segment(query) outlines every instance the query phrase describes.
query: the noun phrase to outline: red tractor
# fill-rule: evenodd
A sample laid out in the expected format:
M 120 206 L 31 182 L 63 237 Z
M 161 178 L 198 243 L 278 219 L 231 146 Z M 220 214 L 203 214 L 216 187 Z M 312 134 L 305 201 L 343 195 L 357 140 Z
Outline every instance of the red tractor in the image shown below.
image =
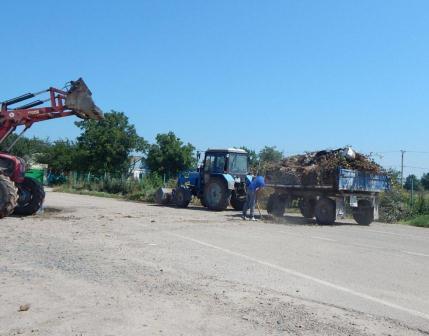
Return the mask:
M 30 215 L 36 213 L 42 205 L 45 195 L 42 184 L 34 179 L 25 176 L 26 169 L 24 160 L 8 153 L 23 134 L 36 122 L 75 115 L 81 118 L 99 120 L 103 119 L 103 113 L 93 102 L 90 91 L 83 80 L 79 77 L 78 81 L 70 81 L 63 90 L 51 88 L 35 93 L 28 93 L 1 103 L 0 120 L 0 145 L 15 131 L 18 126 L 24 126 L 23 130 L 5 152 L 0 152 L 0 219 L 13 213 L 19 215 Z M 35 100 L 17 107 L 10 107 L 16 104 L 43 94 L 48 95 L 48 99 L 40 100 Z

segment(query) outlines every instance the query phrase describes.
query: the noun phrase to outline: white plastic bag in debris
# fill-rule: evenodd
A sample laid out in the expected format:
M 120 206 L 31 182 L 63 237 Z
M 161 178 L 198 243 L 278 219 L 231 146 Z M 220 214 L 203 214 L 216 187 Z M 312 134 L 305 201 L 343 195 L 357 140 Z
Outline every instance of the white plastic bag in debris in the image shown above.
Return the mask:
M 353 160 L 356 158 L 356 153 L 351 147 L 347 147 L 342 150 L 341 155 L 346 158 Z

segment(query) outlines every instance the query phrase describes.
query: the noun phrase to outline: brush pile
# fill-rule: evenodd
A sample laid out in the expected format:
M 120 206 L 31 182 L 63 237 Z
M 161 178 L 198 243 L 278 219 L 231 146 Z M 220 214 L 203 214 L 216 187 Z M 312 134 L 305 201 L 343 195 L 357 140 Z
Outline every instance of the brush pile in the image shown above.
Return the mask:
M 271 179 L 270 183 L 290 185 L 334 185 L 338 168 L 350 169 L 369 172 L 376 174 L 382 172 L 382 167 L 373 161 L 370 157 L 356 152 L 349 147 L 333 150 L 326 150 L 315 152 L 307 152 L 306 154 L 287 157 L 277 164 L 273 164 L 268 167 L 266 175 Z

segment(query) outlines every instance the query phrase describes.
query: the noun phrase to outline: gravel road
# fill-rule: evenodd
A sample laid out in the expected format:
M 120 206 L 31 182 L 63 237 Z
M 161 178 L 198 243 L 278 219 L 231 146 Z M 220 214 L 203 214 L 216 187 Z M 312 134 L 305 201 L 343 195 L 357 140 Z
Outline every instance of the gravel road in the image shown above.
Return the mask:
M 376 223 L 366 227 L 346 222 L 333 226 L 317 226 L 312 221 L 289 215 L 280 222 L 274 223 L 267 219 L 256 222 L 241 221 L 236 211 L 210 212 L 200 207 L 181 209 L 103 198 L 48 192 L 44 214 L 26 218 L 12 217 L 0 220 L 0 335 L 429 335 L 429 230 L 405 226 Z

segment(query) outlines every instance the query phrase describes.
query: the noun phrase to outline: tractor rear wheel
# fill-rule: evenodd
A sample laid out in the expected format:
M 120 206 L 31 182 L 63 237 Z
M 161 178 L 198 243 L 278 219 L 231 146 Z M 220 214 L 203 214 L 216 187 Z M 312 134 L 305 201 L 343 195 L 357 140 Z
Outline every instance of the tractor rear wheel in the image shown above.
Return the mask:
M 204 187 L 204 202 L 209 209 L 219 211 L 225 210 L 228 206 L 230 202 L 231 196 L 231 190 L 228 189 L 226 183 L 222 179 L 218 178 L 214 178 Z
M 315 211 L 316 220 L 318 224 L 323 225 L 329 225 L 334 223 L 336 218 L 336 202 L 326 197 L 322 197 L 316 202 Z
M 352 213 L 353 217 L 358 224 L 361 225 L 370 225 L 374 220 L 374 208 L 369 200 L 359 200 L 357 208 L 353 208 L 353 212 Z
M 15 207 L 14 214 L 27 216 L 35 214 L 41 207 L 43 203 L 45 196 L 44 188 L 42 184 L 36 180 L 25 176 L 23 183 L 17 183 L 18 191 L 18 205 Z
M 183 187 L 179 187 L 175 189 L 174 198 L 174 202 L 176 205 L 177 206 L 181 208 L 186 208 L 189 204 L 192 198 L 192 195 L 188 188 Z
M 234 191 L 232 191 L 231 202 L 230 200 L 231 205 L 234 209 L 238 211 L 242 211 L 245 203 L 246 201 L 246 195 L 242 196 L 236 195 L 238 194 Z
M 12 214 L 17 204 L 18 199 L 18 195 L 17 190 L 14 183 L 6 176 L 0 174 L 0 218 L 8 216 Z

